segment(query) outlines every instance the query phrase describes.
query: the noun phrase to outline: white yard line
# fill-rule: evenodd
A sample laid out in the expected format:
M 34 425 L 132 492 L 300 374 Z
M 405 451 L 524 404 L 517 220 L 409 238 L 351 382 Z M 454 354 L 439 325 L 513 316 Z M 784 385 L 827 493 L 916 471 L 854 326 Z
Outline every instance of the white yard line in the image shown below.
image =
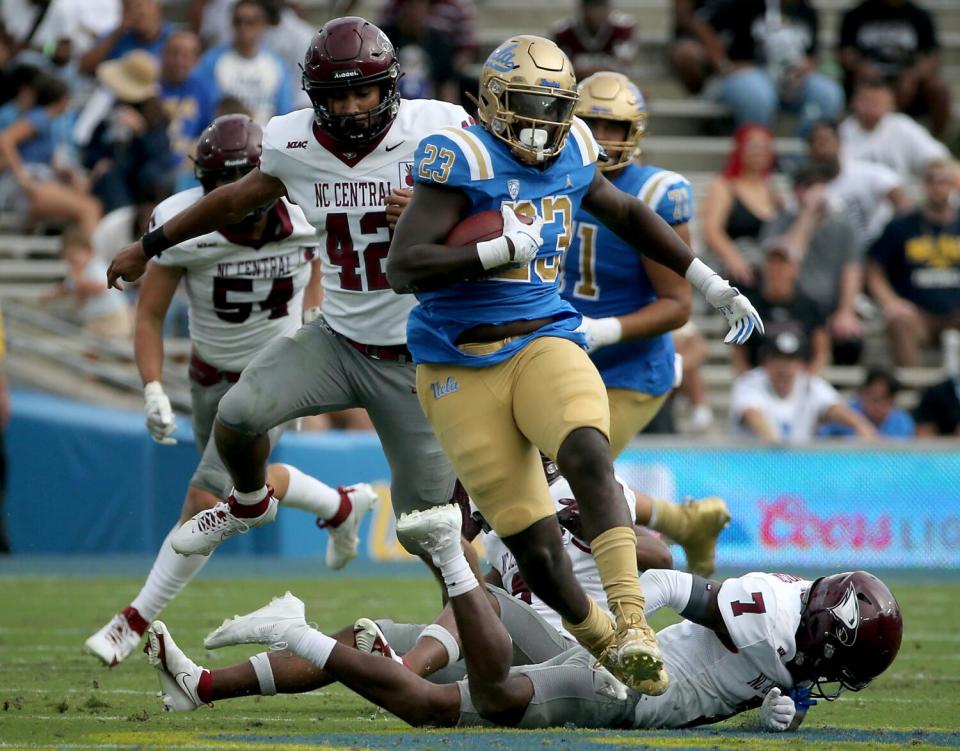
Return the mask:
M 74 688 L 59 689 L 51 688 L 21 687 L 12 687 L 4 686 L 1 690 L 0 698 L 4 698 L 9 694 L 27 693 L 58 694 L 64 693 L 71 694 L 88 694 L 92 695 L 105 694 L 114 694 L 135 695 L 152 696 L 156 697 L 160 695 L 160 691 L 149 691 L 115 688 L 95 688 L 91 687 L 86 689 Z
M 131 715 L 110 715 L 80 714 L 68 712 L 56 715 L 38 715 L 14 711 L 10 718 L 46 721 L 51 720 L 74 721 L 82 720 L 93 721 L 126 721 Z M 217 723 L 232 723 L 241 724 L 245 723 L 280 724 L 303 722 L 304 718 L 282 718 L 235 716 L 223 716 L 217 715 Z

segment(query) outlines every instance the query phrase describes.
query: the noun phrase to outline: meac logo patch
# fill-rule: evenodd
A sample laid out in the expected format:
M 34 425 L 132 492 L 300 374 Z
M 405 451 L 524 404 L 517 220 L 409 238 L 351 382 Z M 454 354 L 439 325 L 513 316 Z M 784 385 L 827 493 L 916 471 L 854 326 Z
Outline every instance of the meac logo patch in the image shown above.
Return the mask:
M 859 604 L 854 586 L 850 584 L 841 601 L 829 610 L 839 623 L 837 630 L 837 637 L 841 644 L 848 647 L 855 643 L 860 619 Z

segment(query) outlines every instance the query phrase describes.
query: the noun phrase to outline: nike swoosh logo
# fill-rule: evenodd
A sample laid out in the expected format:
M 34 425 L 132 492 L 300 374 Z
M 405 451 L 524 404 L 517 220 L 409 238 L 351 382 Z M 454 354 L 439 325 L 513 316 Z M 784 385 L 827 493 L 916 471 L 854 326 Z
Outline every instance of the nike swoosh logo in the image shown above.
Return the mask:
M 385 147 L 385 152 L 389 152 L 395 149 L 404 143 L 404 140 L 393 145 Z
M 178 685 L 181 689 L 188 697 L 192 698 L 191 692 L 189 688 L 186 683 L 186 679 L 190 677 L 189 674 L 190 673 L 183 672 L 176 674 L 175 679 Z

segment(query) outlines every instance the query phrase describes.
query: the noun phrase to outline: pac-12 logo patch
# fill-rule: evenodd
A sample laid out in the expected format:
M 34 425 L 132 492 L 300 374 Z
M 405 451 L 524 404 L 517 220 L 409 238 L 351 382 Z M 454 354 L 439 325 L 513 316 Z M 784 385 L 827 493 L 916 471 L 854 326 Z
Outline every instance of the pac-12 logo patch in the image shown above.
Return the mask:
M 399 177 L 399 185 L 404 188 L 413 188 L 414 184 L 413 169 L 414 165 L 414 161 L 401 161 L 398 163 Z
M 520 188 L 520 181 L 517 179 L 508 179 L 507 182 L 507 190 L 511 200 L 515 200 L 519 194 Z

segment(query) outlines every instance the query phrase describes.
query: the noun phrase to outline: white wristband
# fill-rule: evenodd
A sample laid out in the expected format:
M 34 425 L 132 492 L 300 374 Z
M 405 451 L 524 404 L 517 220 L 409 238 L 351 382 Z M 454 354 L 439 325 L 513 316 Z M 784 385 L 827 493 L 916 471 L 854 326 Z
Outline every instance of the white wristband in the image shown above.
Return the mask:
M 595 319 L 592 325 L 593 333 L 598 345 L 605 346 L 619 342 L 622 338 L 622 325 L 619 319 L 614 316 L 605 318 Z
M 145 384 L 143 389 L 144 397 L 148 399 L 155 396 L 160 396 L 164 394 L 164 391 L 161 382 L 157 381 L 152 381 Z
M 685 273 L 685 278 L 698 289 L 702 291 L 707 280 L 716 275 L 716 272 L 704 263 L 698 258 L 694 258 Z
M 505 235 L 491 240 L 479 242 L 476 244 L 478 256 L 482 266 L 487 270 L 495 268 L 511 262 L 512 258 L 509 242 Z

